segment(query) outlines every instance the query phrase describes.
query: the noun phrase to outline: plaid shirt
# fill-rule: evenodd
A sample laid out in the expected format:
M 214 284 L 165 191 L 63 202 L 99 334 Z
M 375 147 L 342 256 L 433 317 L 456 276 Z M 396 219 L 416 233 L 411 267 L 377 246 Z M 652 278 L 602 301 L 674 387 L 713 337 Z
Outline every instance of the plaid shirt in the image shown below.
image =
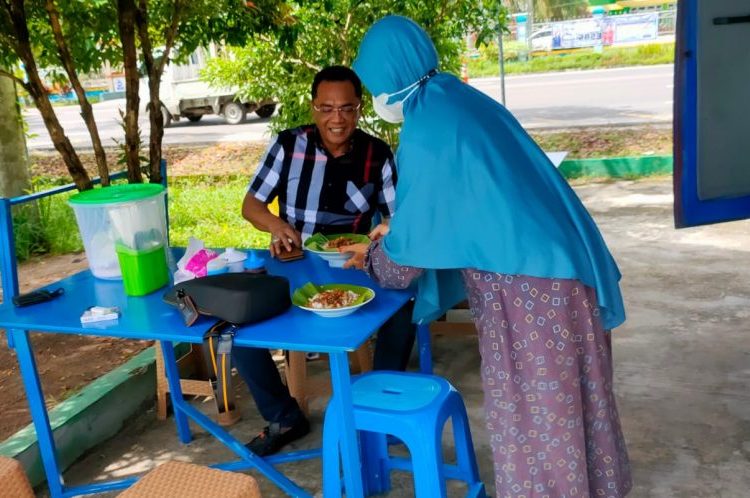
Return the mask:
M 334 158 L 324 149 L 315 125 L 310 125 L 294 129 L 282 131 L 269 146 L 249 186 L 248 192 L 261 202 L 268 203 L 279 197 L 279 217 L 290 224 L 306 238 L 315 233 L 320 232 L 326 235 L 336 233 L 369 233 L 373 216 L 378 210 L 383 217 L 391 217 L 394 209 L 396 175 L 391 151 L 386 143 L 358 129 L 353 133 L 351 150 L 342 156 Z

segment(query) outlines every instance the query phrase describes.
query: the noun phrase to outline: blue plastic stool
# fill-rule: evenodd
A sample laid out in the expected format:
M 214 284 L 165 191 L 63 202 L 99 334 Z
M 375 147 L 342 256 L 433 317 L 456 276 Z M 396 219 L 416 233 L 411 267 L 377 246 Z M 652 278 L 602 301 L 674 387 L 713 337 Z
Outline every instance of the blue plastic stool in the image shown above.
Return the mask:
M 390 472 L 395 469 L 412 471 L 417 498 L 437 498 L 446 496 L 446 479 L 464 480 L 468 487 L 467 497 L 485 497 L 484 485 L 479 478 L 466 410 L 460 394 L 448 381 L 437 376 L 413 373 L 375 371 L 355 377 L 352 384 L 355 426 L 359 434 L 363 465 L 363 480 L 366 495 L 382 493 L 390 489 Z M 326 411 L 323 433 L 323 487 L 325 497 L 341 496 L 339 415 L 331 410 Z M 457 463 L 453 465 L 444 463 L 442 452 L 442 431 L 448 419 L 452 421 Z M 409 450 L 412 458 L 391 457 L 388 453 L 387 434 L 402 440 Z

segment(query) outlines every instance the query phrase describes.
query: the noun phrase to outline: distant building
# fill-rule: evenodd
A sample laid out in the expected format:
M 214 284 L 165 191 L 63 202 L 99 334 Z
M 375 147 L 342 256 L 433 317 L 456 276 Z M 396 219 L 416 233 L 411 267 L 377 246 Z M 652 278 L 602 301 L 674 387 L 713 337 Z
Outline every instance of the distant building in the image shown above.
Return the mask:
M 588 0 L 590 11 L 603 9 L 607 14 L 612 15 L 628 13 L 634 13 L 655 10 L 668 10 L 675 9 L 677 5 L 677 1 L 654 0 Z

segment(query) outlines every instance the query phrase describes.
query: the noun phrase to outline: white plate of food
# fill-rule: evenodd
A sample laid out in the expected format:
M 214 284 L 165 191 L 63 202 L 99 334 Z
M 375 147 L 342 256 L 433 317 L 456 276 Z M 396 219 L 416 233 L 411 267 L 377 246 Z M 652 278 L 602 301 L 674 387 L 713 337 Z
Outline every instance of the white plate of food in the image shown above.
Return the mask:
M 327 261 L 331 267 L 340 268 L 346 261 L 352 257 L 352 252 L 339 253 L 339 247 L 353 244 L 362 243 L 369 244 L 371 241 L 366 235 L 349 233 L 339 234 L 334 234 L 326 236 L 317 232 L 307 239 L 303 244 L 305 249 Z
M 371 289 L 366 287 L 347 284 L 333 284 L 317 285 L 309 283 L 295 290 L 292 296 L 292 302 L 301 309 L 312 312 L 320 316 L 329 318 L 347 316 L 374 299 L 376 293 Z

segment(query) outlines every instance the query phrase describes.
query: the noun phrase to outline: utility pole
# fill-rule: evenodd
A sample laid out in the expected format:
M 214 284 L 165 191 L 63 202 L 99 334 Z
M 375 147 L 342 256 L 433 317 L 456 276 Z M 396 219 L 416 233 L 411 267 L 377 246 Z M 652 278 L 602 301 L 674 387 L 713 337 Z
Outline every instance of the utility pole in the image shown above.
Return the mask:
M 499 65 L 500 87 L 500 101 L 503 105 L 507 107 L 506 104 L 505 77 L 504 60 L 503 32 L 503 28 L 498 22 L 498 61 Z M 505 9 L 504 1 L 500 0 L 500 7 Z
M 498 36 L 499 63 L 500 77 L 500 100 L 503 105 L 507 107 L 506 104 L 505 78 L 504 63 L 503 36 L 503 30 L 500 26 Z
M 534 14 L 534 0 L 527 0 L 527 39 L 529 58 L 531 58 L 531 48 L 532 50 L 531 41 L 531 35 L 533 34 Z

